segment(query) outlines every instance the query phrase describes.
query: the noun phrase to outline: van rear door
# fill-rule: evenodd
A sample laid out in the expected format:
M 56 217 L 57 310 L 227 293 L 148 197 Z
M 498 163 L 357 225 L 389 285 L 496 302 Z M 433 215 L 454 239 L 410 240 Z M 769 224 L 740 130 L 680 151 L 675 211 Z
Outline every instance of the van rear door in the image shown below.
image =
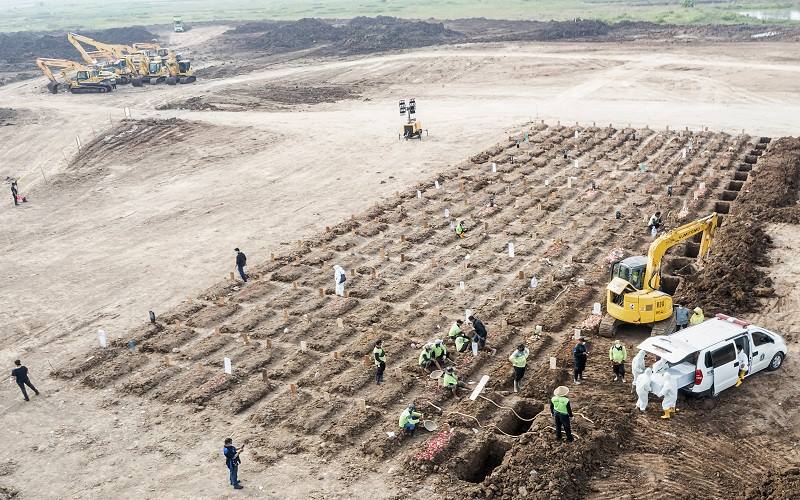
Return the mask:
M 738 378 L 738 368 L 737 353 L 733 341 L 727 341 L 719 345 L 709 352 L 711 358 L 714 384 L 714 394 L 716 395 L 735 384 Z

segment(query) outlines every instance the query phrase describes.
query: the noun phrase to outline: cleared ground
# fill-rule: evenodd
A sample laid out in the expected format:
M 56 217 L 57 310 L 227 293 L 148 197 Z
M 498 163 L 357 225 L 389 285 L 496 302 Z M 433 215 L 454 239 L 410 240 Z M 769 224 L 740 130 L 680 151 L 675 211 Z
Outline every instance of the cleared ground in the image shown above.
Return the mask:
M 220 496 L 225 490 L 218 442 L 229 433 L 251 440 L 252 458 L 242 469 L 248 495 L 365 497 L 442 486 L 424 470 L 420 483 L 409 483 L 403 465 L 422 444 L 423 436 L 389 449 L 385 461 L 361 458 L 386 447 L 385 436 L 407 398 L 435 393 L 413 377 L 411 340 L 426 340 L 470 307 L 486 317 L 500 356 L 464 367 L 464 375 L 495 374 L 491 394 L 512 404 L 523 404 L 500 391 L 507 388 L 506 350 L 539 323 L 548 327 L 536 350 L 537 362 L 525 400 L 535 407 L 561 375 L 539 364 L 587 314 L 603 282 L 602 257 L 615 246 L 639 252 L 648 242 L 639 229 L 654 204 L 676 215 L 701 181 L 711 190 L 686 216 L 712 209 L 756 137 L 796 134 L 800 63 L 791 44 L 693 46 L 693 48 L 559 45 L 468 46 L 311 64 L 296 63 L 235 77 L 172 88 L 125 89 L 108 96 L 47 95 L 41 81 L 17 83 L 0 90 L 0 108 L 15 108 L 14 125 L 0 128 L 0 151 L 13 165 L 0 169 L 0 176 L 17 175 L 30 203 L 0 213 L 3 287 L 0 318 L 4 323 L 2 363 L 22 356 L 47 396 L 24 406 L 13 383 L 3 389 L 3 441 L 18 444 L 2 453 L 9 462 L 2 484 L 32 498 L 94 496 Z M 158 106 L 194 97 L 214 100 L 264 86 L 359 86 L 360 96 L 339 102 L 295 105 L 277 112 L 154 110 Z M 588 281 L 577 302 L 554 301 L 544 288 L 532 297 L 517 272 L 536 273 L 545 282 L 567 263 L 572 277 Z M 373 327 L 391 341 L 389 383 L 381 392 L 369 384 L 369 370 L 360 365 Z M 627 388 L 619 387 L 619 416 L 586 386 L 575 394 L 599 429 L 579 426 L 578 433 L 605 433 L 611 420 L 630 417 Z M 202 293 L 232 271 L 234 246 L 243 248 L 254 266 L 276 254 L 281 260 L 260 266 L 260 281 L 236 291 L 229 282 Z M 453 452 L 493 459 L 515 441 L 472 432 L 456 419 L 462 430 Z M 420 142 L 398 142 L 397 98 L 417 97 L 420 118 L 431 133 Z M 797 461 L 786 442 L 770 436 L 753 465 L 754 473 Z M 355 270 L 349 299 L 334 300 L 327 291 L 333 260 Z M 96 328 L 104 328 L 115 339 L 138 338 L 139 352 L 84 353 L 96 344 Z M 167 329 L 146 340 L 141 325 L 149 308 L 163 314 L 174 307 Z M 778 374 L 759 377 L 747 390 L 755 408 L 766 401 L 756 387 L 797 375 L 793 361 Z M 453 239 L 443 209 L 474 222 L 475 231 L 462 244 Z M 480 463 L 449 470 L 464 488 L 486 468 Z M 580 164 L 572 190 L 566 187 L 569 163 L 559 155 L 565 147 Z M 220 377 L 222 353 L 233 354 L 236 379 Z M 701 485 L 707 495 L 721 494 L 737 471 L 730 470 L 718 485 Z M 521 138 L 525 129 L 534 141 L 506 151 L 508 135 Z M 503 146 L 474 163 L 461 163 L 499 141 Z M 679 151 L 691 137 L 697 150 L 684 164 Z M 500 425 L 501 414 L 486 406 L 480 418 Z M 662 196 L 668 178 L 682 189 L 670 200 Z M 798 324 L 794 316 L 766 326 L 781 331 Z M 519 242 L 516 261 L 502 257 L 511 239 Z M 580 483 L 607 492 L 601 477 Z M 286 394 L 288 382 L 301 386 L 298 400 Z M 310 353 L 296 352 L 301 338 L 309 340 Z M 652 166 L 644 175 L 632 168 L 643 160 Z M 617 207 L 626 214 L 622 223 L 609 220 Z M 119 123 L 126 105 L 135 121 Z M 661 426 L 650 414 L 641 427 Z M 437 192 L 431 183 L 438 175 L 445 189 Z M 700 126 L 727 133 L 699 134 Z M 524 163 L 510 164 L 509 155 L 522 156 Z M 521 318 L 503 330 L 503 318 Z M 471 254 L 471 267 L 463 268 L 464 253 Z M 483 207 L 494 194 L 494 211 Z M 23 479 L 35 469 L 38 481 Z M 786 231 L 785 245 L 797 246 Z M 688 125 L 694 135 L 678 135 Z

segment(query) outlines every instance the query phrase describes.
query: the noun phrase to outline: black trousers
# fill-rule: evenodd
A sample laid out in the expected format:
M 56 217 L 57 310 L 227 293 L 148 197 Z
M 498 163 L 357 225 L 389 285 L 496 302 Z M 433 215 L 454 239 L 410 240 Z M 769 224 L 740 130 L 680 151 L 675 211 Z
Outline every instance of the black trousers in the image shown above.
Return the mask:
M 580 379 L 582 379 L 582 374 L 584 370 L 584 367 L 575 367 L 573 371 L 573 377 L 576 381 Z
M 13 190 L 12 191 L 12 195 L 15 207 L 17 204 L 18 206 L 17 196 L 17 192 Z
M 561 441 L 562 433 L 562 427 L 566 436 L 567 442 L 573 442 L 573 437 L 571 431 L 570 419 L 569 415 L 563 414 L 559 412 L 554 413 L 556 439 Z
M 623 377 L 625 376 L 625 372 L 624 363 L 621 363 L 617 364 L 613 364 L 613 371 L 616 376 Z
M 383 381 L 383 376 L 385 369 L 386 366 L 384 362 L 380 362 L 380 364 L 376 366 L 376 372 L 375 379 L 376 383 L 379 383 Z
M 37 395 L 39 394 L 38 390 L 34 387 L 28 378 L 23 379 L 17 379 L 17 383 L 20 388 L 25 400 L 29 400 L 29 398 L 25 386 L 26 385 L 32 389 Z
M 524 367 L 514 367 L 514 380 L 518 382 L 520 382 L 524 375 L 526 368 Z

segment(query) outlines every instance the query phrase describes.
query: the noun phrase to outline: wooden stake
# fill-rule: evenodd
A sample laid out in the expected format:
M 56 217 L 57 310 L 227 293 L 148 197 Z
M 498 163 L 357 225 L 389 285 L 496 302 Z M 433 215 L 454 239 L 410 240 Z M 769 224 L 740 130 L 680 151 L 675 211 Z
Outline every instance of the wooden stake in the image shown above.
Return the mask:
M 245 334 L 244 337 L 244 343 L 247 345 L 249 345 L 251 340 L 250 337 L 250 336 Z
M 288 322 L 289 318 L 289 314 L 287 309 L 283 309 L 283 318 L 285 322 Z
M 323 288 L 319 288 L 319 295 L 320 297 L 324 297 L 325 293 L 325 289 Z
M 336 320 L 338 328 L 343 329 L 343 319 L 341 318 L 337 318 L 337 320 Z
M 268 371 L 266 370 L 262 370 L 261 373 L 261 377 L 262 381 L 267 381 L 268 379 Z
M 404 234 L 401 234 L 400 239 L 401 242 L 405 242 L 406 241 L 405 236 Z
M 298 286 L 297 281 L 293 281 L 292 284 L 293 289 L 298 289 Z
M 518 273 L 518 278 L 521 279 L 525 279 L 525 276 L 524 271 L 520 270 Z
M 345 291 L 345 297 L 348 298 L 352 295 L 351 294 L 350 290 L 346 290 L 348 291 Z
M 274 253 L 270 253 L 270 257 L 271 261 L 275 261 L 276 258 Z
M 272 348 L 273 344 L 271 339 L 266 339 L 266 345 L 268 348 Z
M 296 384 L 292 383 L 289 386 L 291 395 L 294 397 L 296 397 L 297 396 L 298 388 Z
M 235 273 L 231 272 L 230 271 L 228 279 L 232 281 L 234 280 L 234 274 Z
M 326 226 L 325 229 L 326 232 L 330 232 L 331 230 L 330 226 Z
M 385 250 L 384 248 L 380 248 L 379 255 L 381 261 L 385 260 Z
M 372 278 L 376 278 L 377 276 L 377 272 L 375 267 L 371 268 L 371 276 Z
M 400 262 L 405 262 L 405 255 L 401 253 L 400 256 Z
M 221 334 L 219 326 L 213 330 L 213 334 L 218 336 L 219 335 Z

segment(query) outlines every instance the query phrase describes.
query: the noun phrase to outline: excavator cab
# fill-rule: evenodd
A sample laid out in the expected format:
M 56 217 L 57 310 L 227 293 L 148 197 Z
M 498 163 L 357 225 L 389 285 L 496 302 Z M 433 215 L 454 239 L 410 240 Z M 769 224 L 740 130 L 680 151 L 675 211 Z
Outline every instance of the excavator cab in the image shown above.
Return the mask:
M 612 265 L 611 278 L 619 278 L 623 279 L 631 285 L 634 289 L 639 290 L 643 289 L 644 282 L 643 282 L 646 269 L 646 258 L 642 256 L 635 256 L 616 263 Z

